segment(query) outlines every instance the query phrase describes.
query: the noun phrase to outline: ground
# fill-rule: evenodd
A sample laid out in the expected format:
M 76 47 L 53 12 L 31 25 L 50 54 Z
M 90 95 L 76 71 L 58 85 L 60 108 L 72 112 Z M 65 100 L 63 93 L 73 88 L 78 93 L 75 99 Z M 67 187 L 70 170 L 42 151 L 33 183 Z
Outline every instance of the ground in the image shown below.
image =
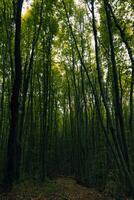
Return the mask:
M 111 200 L 111 199 L 107 197 L 102 193 L 98 192 L 96 189 L 90 188 L 85 187 L 78 184 L 77 184 L 75 180 L 71 178 L 61 177 L 52 181 L 48 181 L 48 183 L 44 185 L 40 185 L 36 183 L 28 183 L 26 182 L 18 185 L 14 187 L 14 188 L 11 193 L 5 194 L 1 194 L 0 196 L 0 200 Z

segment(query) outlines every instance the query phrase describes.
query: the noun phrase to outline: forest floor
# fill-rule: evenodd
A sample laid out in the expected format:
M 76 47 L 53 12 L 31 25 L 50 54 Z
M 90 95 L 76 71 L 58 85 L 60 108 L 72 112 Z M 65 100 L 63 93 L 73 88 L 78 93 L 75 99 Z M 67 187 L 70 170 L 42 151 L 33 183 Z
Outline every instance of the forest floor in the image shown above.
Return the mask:
M 33 183 L 23 183 L 16 186 L 15 185 L 13 189 L 10 193 L 6 194 L 1 194 L 0 196 L 0 200 L 110 200 L 112 199 L 105 196 L 105 195 L 97 191 L 96 189 L 92 188 L 88 188 L 78 184 L 77 183 L 74 179 L 71 178 L 61 177 L 51 181 L 44 185 L 41 185 Z

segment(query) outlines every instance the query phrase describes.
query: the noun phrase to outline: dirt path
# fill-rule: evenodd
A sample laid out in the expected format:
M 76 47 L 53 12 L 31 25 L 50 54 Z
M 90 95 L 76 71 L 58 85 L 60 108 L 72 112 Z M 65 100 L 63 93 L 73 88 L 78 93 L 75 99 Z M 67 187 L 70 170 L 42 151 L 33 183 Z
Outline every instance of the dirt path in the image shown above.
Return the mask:
M 11 193 L 5 194 L 0 194 L 0 200 L 111 200 L 111 199 L 105 196 L 94 189 L 85 187 L 78 184 L 76 182 L 74 179 L 70 178 L 63 177 L 62 179 L 61 177 L 51 181 L 50 181 L 46 184 L 40 185 L 37 183 L 23 183 L 16 186 L 14 188 Z
M 80 185 L 76 183 L 76 181 L 70 178 L 59 178 L 55 181 L 59 184 L 57 185 L 61 185 L 62 189 L 63 187 L 65 197 L 62 197 L 66 200 L 106 200 L 106 196 L 105 198 L 101 193 L 98 192 L 94 189 L 85 187 Z M 56 200 L 58 200 L 57 198 Z

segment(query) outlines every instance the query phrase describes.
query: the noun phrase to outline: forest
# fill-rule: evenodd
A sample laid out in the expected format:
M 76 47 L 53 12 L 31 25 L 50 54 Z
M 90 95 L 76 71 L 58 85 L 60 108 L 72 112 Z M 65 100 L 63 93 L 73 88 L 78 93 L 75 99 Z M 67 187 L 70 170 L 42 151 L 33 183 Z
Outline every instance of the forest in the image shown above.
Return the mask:
M 134 0 L 0 0 L 0 7 L 0 200 L 123 200 L 134 200 Z

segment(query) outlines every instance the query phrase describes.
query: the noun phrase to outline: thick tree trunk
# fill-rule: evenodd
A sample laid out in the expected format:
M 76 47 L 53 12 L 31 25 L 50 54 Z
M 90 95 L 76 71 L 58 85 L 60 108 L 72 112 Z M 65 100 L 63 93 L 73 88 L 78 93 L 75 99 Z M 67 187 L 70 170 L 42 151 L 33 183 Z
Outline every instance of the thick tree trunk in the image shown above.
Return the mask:
M 21 54 L 20 46 L 21 36 L 21 15 L 23 0 L 18 0 L 16 4 L 16 12 L 15 23 L 16 27 L 15 34 L 15 50 L 14 54 L 15 60 L 15 74 L 13 86 L 12 90 L 11 101 L 11 115 L 10 128 L 8 142 L 7 157 L 7 161 L 5 179 L 5 184 L 11 186 L 14 181 L 18 178 L 19 170 L 17 167 L 17 162 L 19 153 L 20 145 L 18 138 L 18 130 L 19 110 L 19 99 L 21 86 L 22 74 Z

